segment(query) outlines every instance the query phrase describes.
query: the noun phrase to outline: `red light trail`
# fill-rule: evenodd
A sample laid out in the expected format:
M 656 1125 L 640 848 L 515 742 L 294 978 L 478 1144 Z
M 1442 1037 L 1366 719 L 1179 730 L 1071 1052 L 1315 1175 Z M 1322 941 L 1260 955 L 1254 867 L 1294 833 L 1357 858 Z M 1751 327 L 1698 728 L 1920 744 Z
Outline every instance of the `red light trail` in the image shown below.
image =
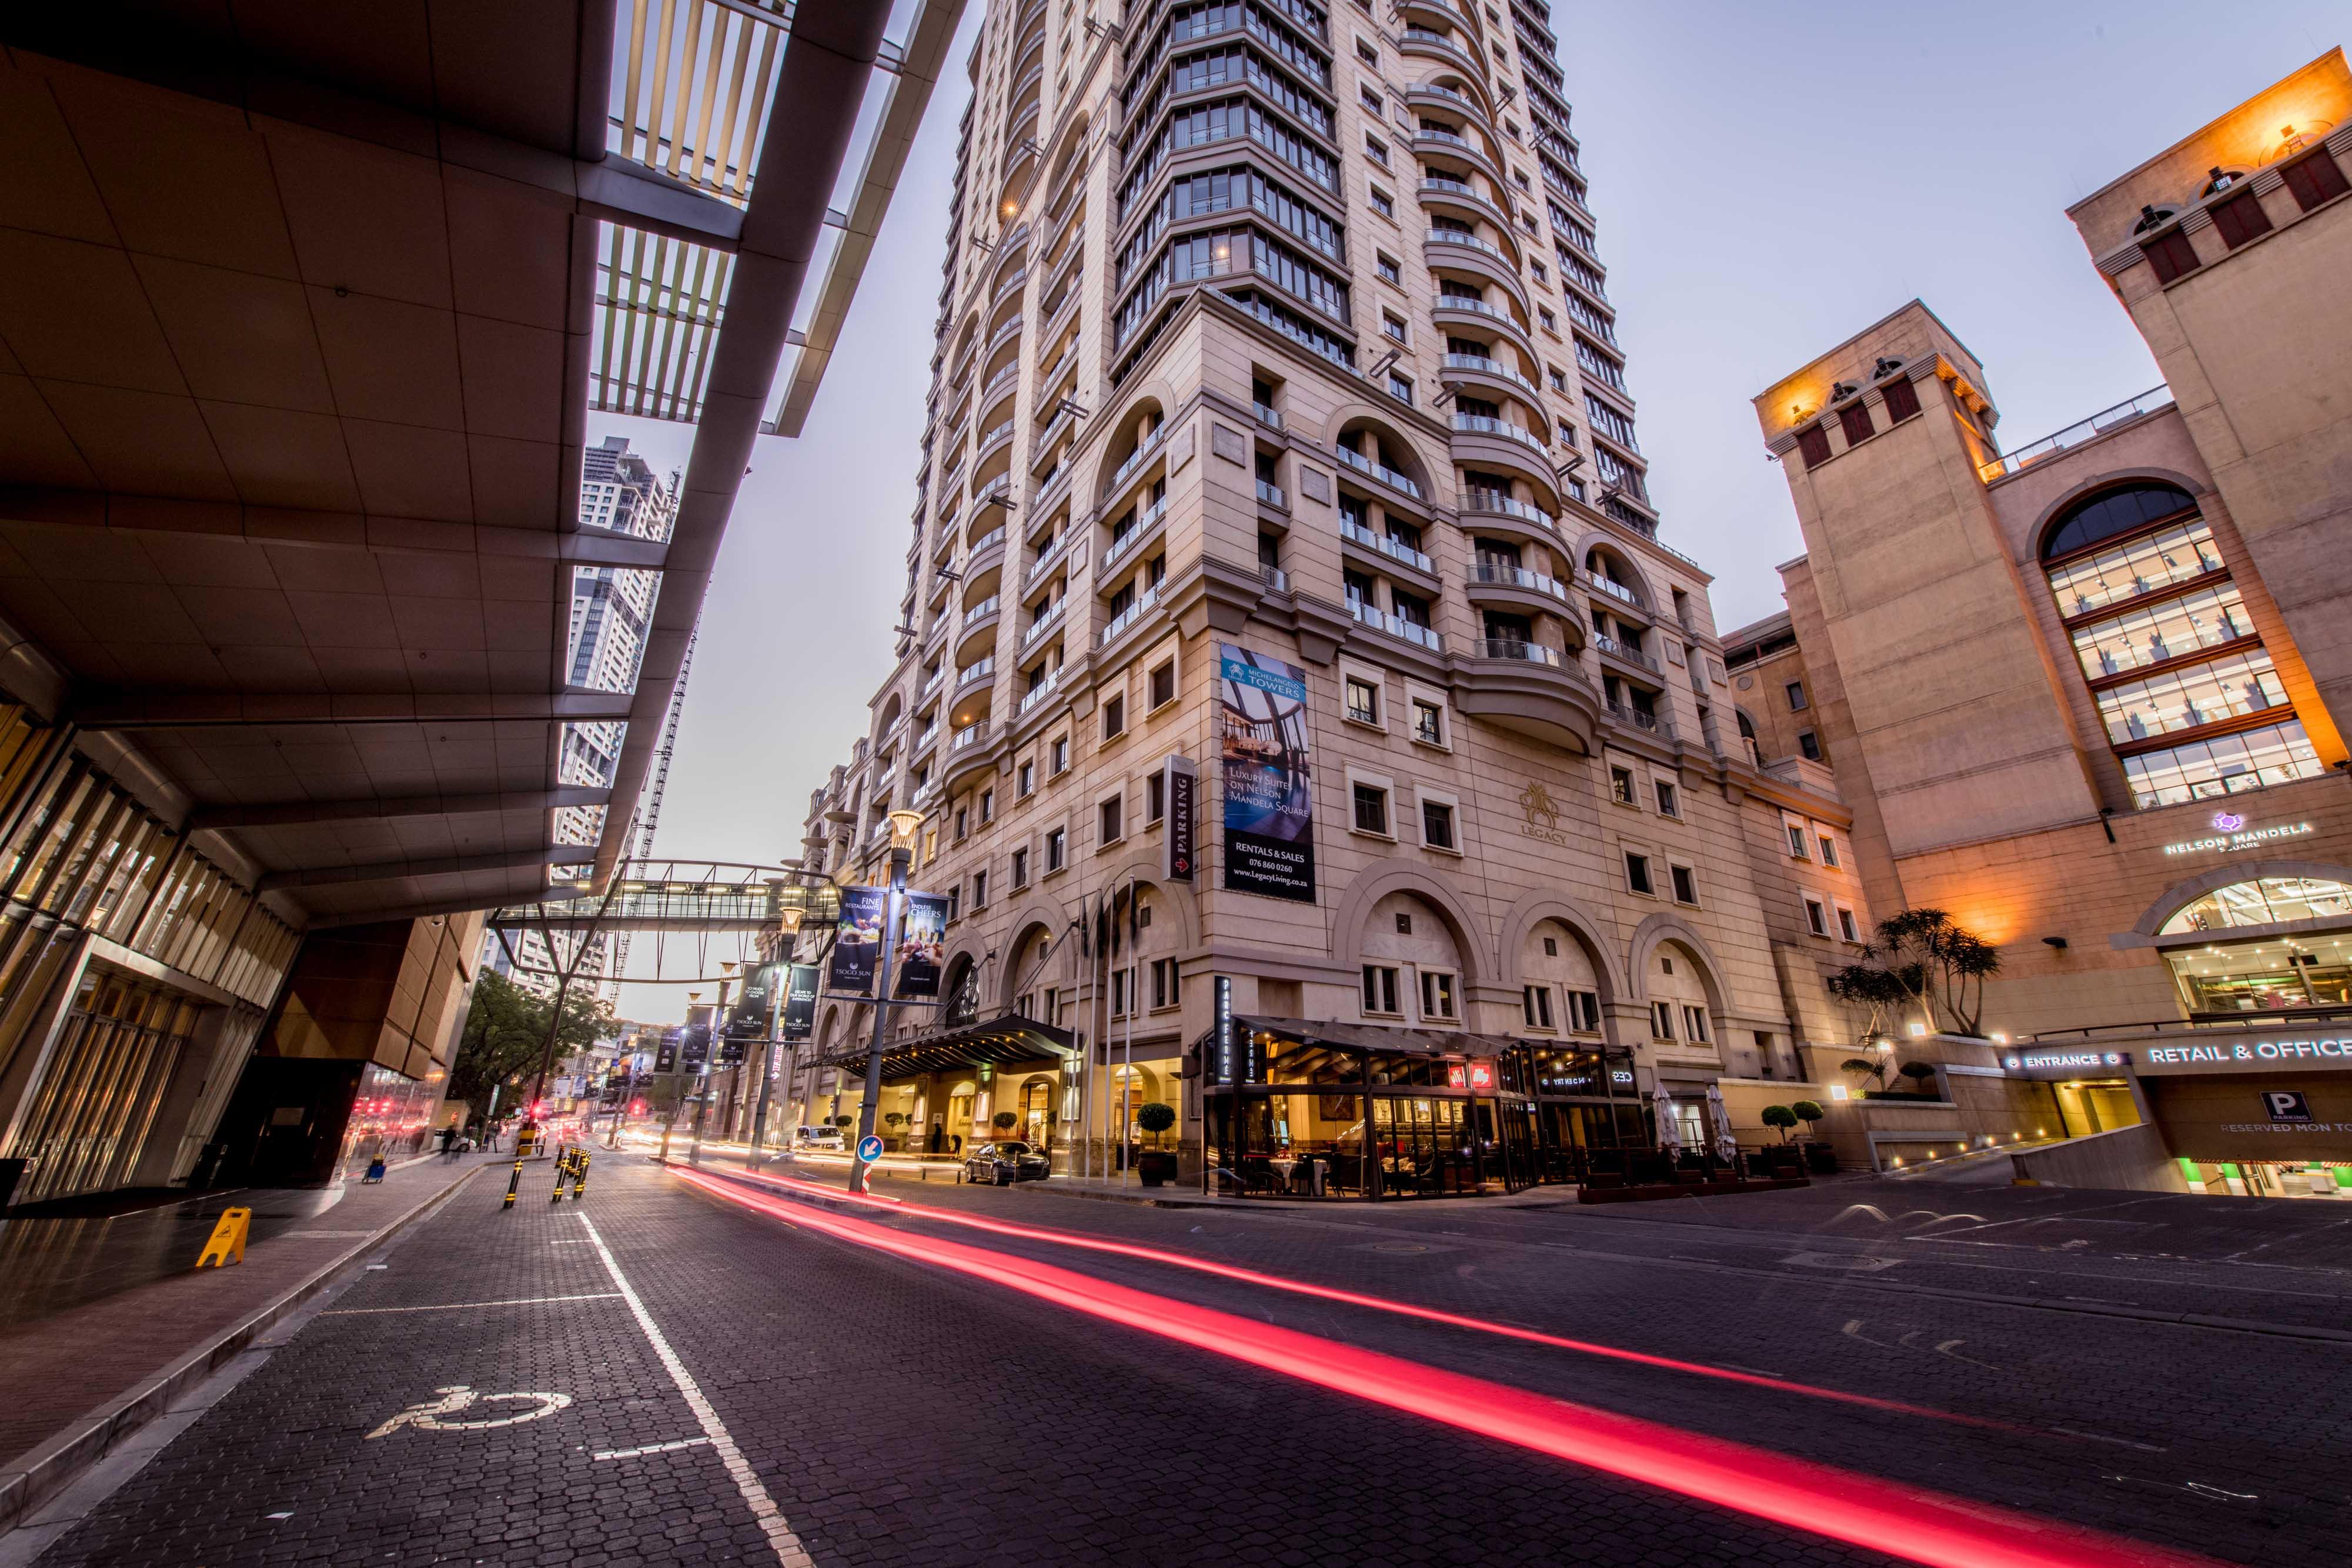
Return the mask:
M 1747 1373 L 1580 1340 L 1267 1273 L 1136 1244 L 1025 1225 L 873 1196 L 862 1201 L 892 1207 L 892 1212 L 989 1231 L 996 1234 L 1156 1262 L 1244 1283 L 1598 1357 L 1890 1412 L 2004 1431 L 2028 1430 L 2009 1423 L 1758 1374 Z M 801 1188 L 828 1198 L 860 1202 L 839 1189 L 792 1178 L 745 1172 L 743 1176 L 772 1185 Z
M 1940 1568 L 2217 1568 L 2207 1559 L 1611 1413 L 1139 1291 L 1061 1268 L 940 1238 L 911 1235 L 673 1166 L 670 1174 L 724 1201 L 858 1245 L 957 1272 L 1108 1322 L 1136 1329 L 1405 1413 L 1769 1521 Z

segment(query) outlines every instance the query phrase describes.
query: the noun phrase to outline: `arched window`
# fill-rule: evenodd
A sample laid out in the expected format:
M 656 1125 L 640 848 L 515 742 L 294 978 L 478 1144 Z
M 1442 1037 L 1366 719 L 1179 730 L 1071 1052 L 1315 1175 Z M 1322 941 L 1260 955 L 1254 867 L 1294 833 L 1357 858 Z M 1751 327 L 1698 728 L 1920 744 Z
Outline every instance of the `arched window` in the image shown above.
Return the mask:
M 2263 926 L 2318 918 L 2341 918 L 2352 915 L 2352 885 L 2328 878 L 2287 876 L 2265 877 L 2229 884 L 2206 893 L 2181 908 L 2163 925 L 2161 936 L 2250 926 Z
M 2042 555 L 2044 561 L 2058 559 L 2112 537 L 2139 530 L 2195 507 L 2194 498 L 2178 486 L 2160 482 L 2142 482 L 2103 492 L 2077 502 L 2060 516 L 2045 537 Z

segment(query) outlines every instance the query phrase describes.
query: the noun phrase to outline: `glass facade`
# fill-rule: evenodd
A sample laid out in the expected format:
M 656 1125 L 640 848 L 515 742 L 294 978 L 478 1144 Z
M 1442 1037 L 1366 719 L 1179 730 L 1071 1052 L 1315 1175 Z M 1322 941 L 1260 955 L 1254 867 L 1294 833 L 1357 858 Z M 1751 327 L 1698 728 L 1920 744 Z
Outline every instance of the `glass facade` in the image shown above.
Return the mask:
M 2096 697 L 2112 743 L 2122 745 L 2179 729 L 2190 728 L 2231 717 L 2288 706 L 2285 691 L 2267 653 L 2259 651 L 2170 669 L 2151 676 L 2102 688 Z
M 2166 528 L 2051 568 L 2049 580 L 2063 614 L 2070 618 L 2090 613 L 2106 605 L 2163 590 L 2171 585 L 2222 570 L 2223 564 L 2206 524 L 2200 519 Z
M 2086 677 L 2094 681 L 2167 661 L 2252 635 L 2252 624 L 2234 584 L 2223 584 L 2126 612 L 2076 629 L 2071 638 Z
M 2303 920 L 2352 918 L 2352 886 L 2331 879 L 2299 877 L 2263 877 L 2211 890 L 2182 908 L 2163 925 L 2162 936 L 2228 928 L 2274 925 Z
M 2320 775 L 2326 769 L 2299 721 L 2292 721 L 2123 758 L 2124 768 L 2143 810 L 2215 797 Z
M 425 1152 L 433 1120 L 444 1098 L 442 1082 L 437 1076 L 430 1082 L 415 1080 L 380 1065 L 369 1064 L 363 1071 L 337 1162 L 336 1180 L 362 1177 L 373 1159 L 383 1158 L 389 1166 Z

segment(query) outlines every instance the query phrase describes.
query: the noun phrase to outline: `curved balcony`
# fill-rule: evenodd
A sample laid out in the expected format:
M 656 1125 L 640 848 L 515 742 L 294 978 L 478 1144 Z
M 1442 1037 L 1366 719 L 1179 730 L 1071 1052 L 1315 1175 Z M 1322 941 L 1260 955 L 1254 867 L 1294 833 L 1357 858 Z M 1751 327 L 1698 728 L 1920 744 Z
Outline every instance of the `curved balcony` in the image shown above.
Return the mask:
M 1540 391 L 1518 371 L 1492 358 L 1449 352 L 1443 357 L 1443 380 L 1448 384 L 1473 387 L 1525 401 L 1540 408 Z
M 1481 79 L 1486 68 L 1466 48 L 1450 39 L 1427 29 L 1408 25 L 1395 41 L 1401 53 L 1448 62 L 1472 79 Z
M 1604 704 L 1582 672 L 1555 649 L 1515 640 L 1479 639 L 1455 656 L 1454 694 L 1462 712 L 1490 724 L 1580 752 L 1590 753 Z
M 959 664 L 967 664 L 994 648 L 994 630 L 1001 618 L 1001 598 L 992 594 L 965 610 L 961 616 L 956 646 Z
M 1416 127 L 1412 133 L 1411 149 L 1417 157 L 1448 159 L 1466 163 L 1487 178 L 1492 187 L 1498 190 L 1507 188 L 1507 183 L 1495 157 L 1470 138 L 1453 131 L 1436 131 Z
M 1544 444 L 1538 435 L 1504 420 L 1456 413 L 1453 421 L 1452 452 L 1456 462 L 1471 466 L 1517 474 L 1545 491 L 1556 490 L 1559 481 Z
M 977 779 L 993 771 L 996 765 L 996 747 L 992 745 L 992 726 L 983 718 L 958 731 L 950 742 L 943 762 L 940 780 L 944 791 L 952 793 L 964 782 Z
M 1444 175 L 1421 179 L 1415 192 L 1424 210 L 1445 210 L 1489 223 L 1500 232 L 1510 232 L 1511 220 L 1494 201 L 1460 178 Z
M 1501 332 L 1509 337 L 1532 361 L 1540 360 L 1528 329 L 1509 311 L 1481 299 L 1473 299 L 1440 294 L 1433 298 L 1431 307 L 1433 321 L 1442 328 L 1449 321 Z
M 1492 490 L 1466 489 L 1464 493 L 1457 518 L 1462 528 L 1557 546 L 1560 543 L 1557 523 L 1553 517 L 1538 507 Z
M 1020 336 L 1024 318 L 1016 312 L 998 325 L 988 340 L 983 353 L 984 357 L 992 357 L 1008 345 L 1015 343 Z M 990 375 L 992 381 L 997 371 L 992 369 Z
M 979 584 L 985 576 L 1000 568 L 1006 554 L 1007 530 L 1002 523 L 972 543 L 963 570 L 967 590 Z
M 948 713 L 948 723 L 961 727 L 984 718 L 988 712 L 994 674 L 993 656 L 984 656 L 975 664 L 963 667 L 957 672 Z
M 990 308 L 993 310 L 1016 295 L 1027 278 L 1029 270 L 1024 262 L 1015 265 L 1010 272 L 999 277 L 993 286 L 990 298 Z
M 989 430 L 982 435 L 973 459 L 975 477 L 977 481 L 982 468 L 992 455 L 1011 444 L 1014 430 L 1014 421 L 1009 419 Z
M 1502 287 L 1524 311 L 1529 303 L 1524 283 L 1518 276 L 1516 264 L 1491 242 L 1444 229 L 1430 229 L 1424 235 L 1423 260 L 1432 268 L 1465 274 L 1471 279 Z
M 1519 567 L 1491 560 L 1474 561 L 1465 571 L 1465 593 L 1474 603 L 1497 606 L 1512 610 L 1564 616 L 1573 613 L 1568 586 L 1554 578 Z
M 1431 81 L 1408 84 L 1404 93 L 1407 104 L 1426 104 L 1477 119 L 1483 122 L 1482 129 L 1492 131 L 1491 114 L 1485 101 L 1454 89 Z M 1416 0 L 1405 0 L 1401 9 L 1411 7 Z M 1473 76 L 1472 81 L 1481 80 L 1480 77 Z

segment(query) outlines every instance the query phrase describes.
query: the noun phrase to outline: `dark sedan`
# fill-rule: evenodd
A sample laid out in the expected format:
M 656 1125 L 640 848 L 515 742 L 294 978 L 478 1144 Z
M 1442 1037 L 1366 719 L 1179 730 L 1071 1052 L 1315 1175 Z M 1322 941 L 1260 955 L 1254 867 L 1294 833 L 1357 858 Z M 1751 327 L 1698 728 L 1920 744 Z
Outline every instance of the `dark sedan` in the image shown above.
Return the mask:
M 1022 1141 L 1011 1141 L 980 1145 L 966 1156 L 962 1166 L 965 1181 L 1007 1186 L 1016 1181 L 1045 1180 L 1051 1172 L 1049 1156 Z

